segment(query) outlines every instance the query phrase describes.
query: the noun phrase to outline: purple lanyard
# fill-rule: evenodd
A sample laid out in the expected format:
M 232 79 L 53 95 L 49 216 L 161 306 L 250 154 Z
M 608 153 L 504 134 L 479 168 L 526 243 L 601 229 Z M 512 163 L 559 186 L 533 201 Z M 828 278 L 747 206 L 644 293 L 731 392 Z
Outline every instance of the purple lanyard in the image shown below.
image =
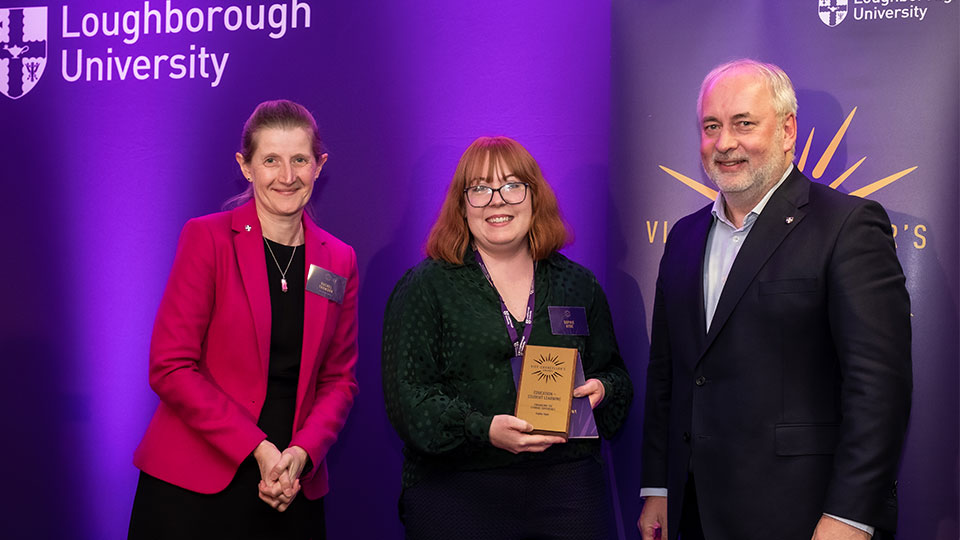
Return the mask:
M 497 293 L 505 323 L 507 330 L 514 347 L 515 352 L 515 356 L 522 356 L 525 346 L 529 340 L 532 330 L 532 321 L 535 304 L 535 277 L 531 282 L 529 295 L 524 322 L 524 330 L 523 337 L 519 338 L 510 313 L 503 300 L 496 288 L 478 250 L 474 249 L 474 256 L 484 275 L 487 280 Z

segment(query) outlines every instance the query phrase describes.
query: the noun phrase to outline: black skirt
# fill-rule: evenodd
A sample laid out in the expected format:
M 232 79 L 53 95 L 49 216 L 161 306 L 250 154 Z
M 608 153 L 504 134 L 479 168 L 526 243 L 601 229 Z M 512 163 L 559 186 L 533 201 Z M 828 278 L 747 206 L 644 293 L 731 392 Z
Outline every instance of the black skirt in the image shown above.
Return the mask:
M 200 494 L 163 481 L 141 472 L 137 488 L 128 535 L 129 539 L 172 539 L 176 540 L 222 538 L 255 539 L 325 539 L 322 498 L 310 501 L 300 492 L 285 512 L 278 512 L 259 499 L 257 486 L 260 480 L 259 468 L 252 456 L 243 462 L 234 478 L 225 490 L 215 494 Z
M 471 471 L 450 471 L 443 474 L 427 475 L 417 483 L 403 490 L 400 500 L 400 515 L 405 527 L 407 540 L 445 540 L 455 538 L 459 540 L 607 540 L 611 537 L 611 504 L 601 464 L 592 457 L 575 461 L 542 466 L 505 468 Z
M 322 499 L 308 500 L 301 491 L 284 512 L 279 512 L 258 498 L 258 485 L 261 479 L 257 461 L 250 455 L 240 466 L 232 481 L 223 491 L 213 494 L 200 494 L 161 480 L 141 472 L 136 492 L 128 535 L 129 539 L 166 539 L 179 540 L 220 538 L 253 539 L 325 539 Z M 273 393 L 267 399 L 258 424 L 269 432 L 282 434 L 269 440 L 282 449 L 289 445 L 292 426 L 294 396 Z

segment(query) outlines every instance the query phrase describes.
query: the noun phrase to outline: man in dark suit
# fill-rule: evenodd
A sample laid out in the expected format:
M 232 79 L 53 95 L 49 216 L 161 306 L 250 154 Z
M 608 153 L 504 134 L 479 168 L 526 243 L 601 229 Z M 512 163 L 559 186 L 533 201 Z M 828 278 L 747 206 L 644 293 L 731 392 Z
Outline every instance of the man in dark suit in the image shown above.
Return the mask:
M 698 104 L 703 168 L 720 189 L 716 202 L 678 221 L 670 233 L 660 265 L 653 316 L 651 351 L 647 384 L 642 467 L 645 503 L 638 525 L 646 540 L 659 528 L 664 538 L 724 540 L 817 540 L 891 537 L 896 525 L 896 476 L 909 413 L 912 380 L 909 300 L 886 213 L 878 203 L 842 194 L 810 181 L 792 165 L 797 131 L 795 94 L 789 78 L 778 66 L 740 59 L 716 68 L 703 80 Z

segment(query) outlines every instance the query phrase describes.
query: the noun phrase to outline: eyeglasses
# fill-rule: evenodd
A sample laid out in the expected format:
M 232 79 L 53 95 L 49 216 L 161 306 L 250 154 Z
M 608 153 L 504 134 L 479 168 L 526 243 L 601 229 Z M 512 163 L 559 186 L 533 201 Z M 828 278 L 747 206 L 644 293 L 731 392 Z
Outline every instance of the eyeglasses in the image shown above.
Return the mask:
M 496 189 L 483 185 L 477 185 L 468 187 L 464 189 L 467 201 L 472 207 L 481 208 L 488 206 L 493 200 L 494 193 L 498 192 L 505 203 L 515 205 L 524 202 L 526 197 L 528 184 L 523 182 L 511 182 L 503 185 Z

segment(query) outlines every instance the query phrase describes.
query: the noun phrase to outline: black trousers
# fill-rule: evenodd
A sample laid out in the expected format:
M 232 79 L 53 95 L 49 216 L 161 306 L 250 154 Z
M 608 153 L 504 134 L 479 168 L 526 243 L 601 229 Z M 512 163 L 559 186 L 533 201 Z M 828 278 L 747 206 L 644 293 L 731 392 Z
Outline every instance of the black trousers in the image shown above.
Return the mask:
M 685 488 L 684 498 L 680 516 L 680 534 L 679 538 L 682 540 L 705 540 L 700 517 L 693 474 L 688 474 L 688 480 Z
M 460 471 L 428 477 L 403 491 L 400 501 L 400 512 L 408 540 L 490 540 L 537 540 L 541 539 L 606 540 L 614 537 L 611 530 L 610 497 L 604 480 L 602 467 L 593 457 L 573 462 L 535 467 L 521 467 L 476 471 Z
M 212 538 L 251 539 L 285 539 L 325 540 L 323 499 L 308 500 L 301 491 L 285 512 L 278 512 L 259 499 L 257 489 L 260 478 L 259 468 L 252 456 L 243 462 L 231 483 L 221 492 L 209 495 L 197 493 L 163 481 L 141 472 L 135 497 L 128 534 L 128 539 L 145 540 L 208 540 Z

